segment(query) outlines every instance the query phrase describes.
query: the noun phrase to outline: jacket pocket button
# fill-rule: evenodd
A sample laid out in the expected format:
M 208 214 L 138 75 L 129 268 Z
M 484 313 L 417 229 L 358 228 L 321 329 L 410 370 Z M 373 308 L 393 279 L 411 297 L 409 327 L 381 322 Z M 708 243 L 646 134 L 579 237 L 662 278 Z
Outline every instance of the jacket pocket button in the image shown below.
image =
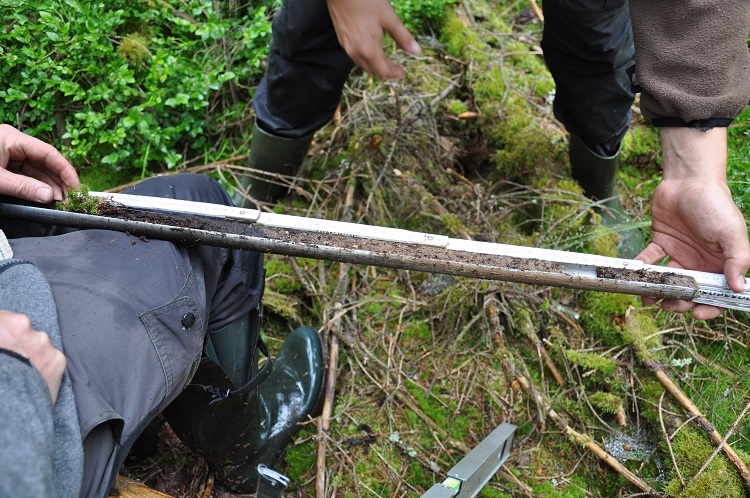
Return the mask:
M 188 329 L 195 323 L 196 319 L 194 314 L 190 312 L 186 312 L 182 317 L 181 322 L 183 329 Z

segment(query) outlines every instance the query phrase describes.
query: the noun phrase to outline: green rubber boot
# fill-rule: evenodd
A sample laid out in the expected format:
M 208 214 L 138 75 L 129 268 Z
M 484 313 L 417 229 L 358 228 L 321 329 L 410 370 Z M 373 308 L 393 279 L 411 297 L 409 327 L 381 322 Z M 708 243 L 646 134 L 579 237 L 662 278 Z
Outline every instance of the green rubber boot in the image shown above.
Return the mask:
M 569 144 L 569 155 L 571 167 L 571 175 L 582 187 L 587 197 L 598 202 L 596 210 L 602 215 L 602 224 L 618 233 L 620 237 L 617 248 L 618 256 L 627 259 L 632 259 L 645 247 L 643 237 L 639 229 L 627 226 L 634 221 L 627 214 L 619 196 L 616 177 L 619 166 L 619 151 L 611 156 L 602 156 L 594 152 L 576 135 L 571 134 Z
M 164 412 L 173 430 L 187 446 L 203 456 L 215 474 L 217 482 L 230 492 L 244 494 L 255 492 L 258 481 L 257 467 L 260 463 L 273 469 L 281 458 L 285 449 L 302 426 L 298 424 L 320 413 L 324 388 L 323 349 L 318 331 L 309 327 L 300 327 L 290 334 L 272 365 L 270 360 L 258 371 L 258 355 L 252 355 L 248 382 L 237 390 L 227 374 L 237 375 L 244 368 L 236 361 L 226 373 L 210 356 L 209 348 L 190 384 Z M 260 350 L 267 353 L 263 345 Z
M 233 200 L 236 206 L 247 208 L 255 208 L 258 202 L 269 203 L 274 202 L 287 193 L 293 177 L 297 175 L 310 147 L 313 135 L 297 139 L 292 139 L 275 136 L 261 129 L 256 123 L 253 130 L 248 167 L 258 170 L 240 177 L 238 187 Z

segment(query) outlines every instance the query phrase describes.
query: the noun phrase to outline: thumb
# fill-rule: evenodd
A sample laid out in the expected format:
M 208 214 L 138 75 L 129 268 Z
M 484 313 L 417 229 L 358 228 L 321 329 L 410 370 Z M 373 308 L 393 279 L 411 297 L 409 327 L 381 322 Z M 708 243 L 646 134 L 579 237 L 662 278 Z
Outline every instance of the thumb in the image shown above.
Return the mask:
M 745 289 L 745 276 L 750 266 L 750 259 L 744 258 L 729 257 L 725 262 L 724 267 L 724 273 L 727 283 L 734 292 L 742 293 Z
M 5 194 L 14 197 L 40 203 L 46 204 L 53 201 L 53 192 L 51 187 L 43 182 L 27 176 L 12 173 L 4 169 L 0 169 L 0 194 Z

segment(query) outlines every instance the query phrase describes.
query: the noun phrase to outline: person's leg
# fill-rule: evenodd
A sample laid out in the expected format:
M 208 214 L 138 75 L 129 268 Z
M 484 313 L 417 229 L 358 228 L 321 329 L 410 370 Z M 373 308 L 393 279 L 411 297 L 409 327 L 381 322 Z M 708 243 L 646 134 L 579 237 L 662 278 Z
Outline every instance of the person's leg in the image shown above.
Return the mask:
M 183 389 L 200 357 L 206 331 L 223 326 L 256 307 L 260 299 L 261 287 L 248 288 L 248 268 L 262 275 L 262 255 L 252 255 L 255 265 L 246 264 L 247 257 L 240 251 L 205 247 L 189 248 L 158 240 L 145 241 L 126 234 L 101 230 L 80 230 L 57 236 L 14 239 L 9 241 L 17 257 L 32 261 L 49 282 L 57 305 L 61 333 L 77 406 L 85 456 L 83 490 L 84 496 L 105 496 L 118 469 L 141 430 Z M 146 181 L 128 192 L 220 203 L 230 202 L 226 192 L 210 178 L 191 175 Z
M 631 116 L 631 107 L 635 97 L 627 71 L 632 65 L 634 50 L 627 0 L 548 0 L 543 3 L 545 19 L 542 47 L 546 63 L 555 81 L 556 89 L 554 104 L 554 113 L 570 133 L 579 137 L 592 151 L 601 156 L 613 156 L 619 151 L 621 141 L 627 131 Z
M 253 103 L 256 113 L 256 122 L 252 135 L 251 151 L 247 166 L 265 173 L 242 176 L 239 186 L 244 194 L 236 197 L 236 204 L 251 208 L 253 199 L 262 202 L 274 202 L 286 192 L 290 177 L 296 175 L 306 155 L 314 133 L 332 118 L 339 103 L 343 87 L 354 64 L 338 42 L 325 0 L 285 0 L 274 18 L 270 52 L 265 73 L 255 93 Z
M 642 237 L 637 229 L 621 229 L 622 225 L 628 223 L 617 189 L 617 173 L 622 140 L 629 127 L 634 94 L 627 70 L 632 66 L 634 49 L 627 0 L 550 0 L 544 2 L 545 23 L 542 44 L 545 60 L 556 83 L 554 113 L 570 133 L 569 154 L 572 176 L 582 187 L 586 196 L 599 202 L 604 225 L 617 229 L 622 235 L 617 251 L 621 257 L 634 257 L 643 247 Z

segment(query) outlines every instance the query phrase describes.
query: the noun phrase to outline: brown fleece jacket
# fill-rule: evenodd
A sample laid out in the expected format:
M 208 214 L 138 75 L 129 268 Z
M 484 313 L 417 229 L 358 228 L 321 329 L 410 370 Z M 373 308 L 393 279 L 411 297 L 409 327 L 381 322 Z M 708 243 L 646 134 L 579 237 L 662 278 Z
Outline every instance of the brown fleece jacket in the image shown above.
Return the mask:
M 637 81 L 641 88 L 641 109 L 645 117 L 651 119 L 656 125 L 705 127 L 726 126 L 743 110 L 750 100 L 750 54 L 748 50 L 747 39 L 750 28 L 750 0 L 631 0 L 630 5 L 636 51 L 635 56 Z

